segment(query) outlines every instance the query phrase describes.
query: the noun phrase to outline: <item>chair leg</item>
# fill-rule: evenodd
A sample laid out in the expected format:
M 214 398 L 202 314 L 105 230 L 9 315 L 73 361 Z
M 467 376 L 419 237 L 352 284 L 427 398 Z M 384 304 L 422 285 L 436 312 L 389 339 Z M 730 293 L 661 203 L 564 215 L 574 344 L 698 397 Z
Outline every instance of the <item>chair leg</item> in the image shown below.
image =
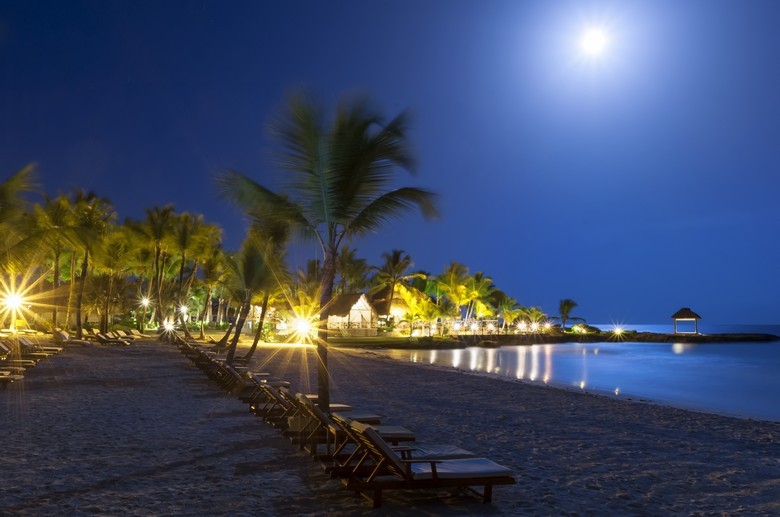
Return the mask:
M 483 495 L 483 503 L 488 504 L 492 502 L 492 490 L 493 486 L 491 483 L 490 485 L 486 485 L 484 486 Z

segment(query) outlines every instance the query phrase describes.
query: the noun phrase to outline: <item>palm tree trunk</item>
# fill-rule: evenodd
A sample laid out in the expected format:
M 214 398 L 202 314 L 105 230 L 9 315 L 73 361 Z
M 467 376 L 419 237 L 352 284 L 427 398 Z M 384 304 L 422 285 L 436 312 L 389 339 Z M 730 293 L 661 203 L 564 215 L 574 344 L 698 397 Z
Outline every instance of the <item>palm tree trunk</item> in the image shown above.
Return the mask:
M 250 349 L 247 353 L 243 358 L 244 361 L 248 363 L 253 355 L 256 349 L 263 332 L 264 321 L 269 301 L 270 295 L 269 291 L 266 290 L 262 304 L 261 310 L 261 314 L 259 322 L 256 330 L 254 339 Z
M 58 290 L 60 283 L 60 270 L 59 265 L 60 249 L 58 244 L 55 249 L 54 260 L 53 283 L 53 289 L 56 294 L 56 298 L 54 300 L 52 311 L 52 328 L 56 330 L 57 326 L 58 315 L 57 306 L 61 300 L 59 300 L 60 296 Z
M 232 365 L 234 359 L 237 346 L 243 326 L 245 322 L 251 306 L 251 295 L 245 299 L 243 304 L 241 305 L 234 335 L 227 353 L 226 362 L 228 365 Z
M 89 251 L 85 250 L 85 254 L 83 259 L 76 302 L 76 339 L 83 339 L 83 332 L 81 316 L 81 312 L 86 277 L 88 270 Z
M 321 287 L 320 308 L 320 324 L 318 330 L 318 342 L 316 347 L 318 371 L 318 400 L 317 404 L 321 410 L 325 412 L 329 411 L 330 401 L 328 357 L 328 333 L 327 326 L 329 306 L 332 296 L 337 254 L 336 246 L 327 246 L 324 258 Z
M 210 313 L 210 308 L 212 287 L 210 285 L 207 290 L 207 293 L 205 301 L 201 320 L 200 331 L 199 339 L 205 339 L 205 331 L 204 333 L 206 319 Z
M 227 345 L 231 334 L 235 326 L 235 320 L 229 326 L 226 332 L 220 340 L 215 346 L 214 348 L 216 351 L 223 350 Z
M 108 291 L 106 295 L 104 306 L 104 317 L 101 322 L 101 333 L 107 333 L 108 331 L 109 322 L 110 302 L 112 294 L 112 280 L 113 279 L 109 278 Z
M 67 306 L 65 328 L 69 327 L 73 299 L 74 295 L 75 287 L 75 277 L 74 273 L 76 265 L 75 250 L 71 251 L 70 270 L 70 279 L 69 292 Z

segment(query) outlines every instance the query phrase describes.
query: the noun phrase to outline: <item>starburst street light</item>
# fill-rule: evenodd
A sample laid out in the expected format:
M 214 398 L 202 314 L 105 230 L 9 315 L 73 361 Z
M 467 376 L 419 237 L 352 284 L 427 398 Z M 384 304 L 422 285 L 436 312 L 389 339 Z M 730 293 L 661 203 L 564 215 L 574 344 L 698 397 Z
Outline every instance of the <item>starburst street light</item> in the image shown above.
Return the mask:
M 16 333 L 16 321 L 23 306 L 24 300 L 21 294 L 12 291 L 6 293 L 2 300 L 2 311 L 3 315 L 8 314 L 10 315 L 10 324 L 9 328 L 12 333 Z

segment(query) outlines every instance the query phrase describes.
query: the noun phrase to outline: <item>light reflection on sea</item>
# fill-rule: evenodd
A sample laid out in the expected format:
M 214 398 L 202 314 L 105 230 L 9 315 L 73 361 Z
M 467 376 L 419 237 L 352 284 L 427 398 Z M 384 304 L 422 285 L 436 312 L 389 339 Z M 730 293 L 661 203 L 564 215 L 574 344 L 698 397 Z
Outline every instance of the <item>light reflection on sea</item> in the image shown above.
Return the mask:
M 649 400 L 673 406 L 765 420 L 780 421 L 780 342 L 770 343 L 689 344 L 612 342 L 583 344 L 577 343 L 502 347 L 497 349 L 472 347 L 461 350 L 390 350 L 389 355 L 395 359 L 434 364 L 520 380 L 603 393 L 626 398 Z

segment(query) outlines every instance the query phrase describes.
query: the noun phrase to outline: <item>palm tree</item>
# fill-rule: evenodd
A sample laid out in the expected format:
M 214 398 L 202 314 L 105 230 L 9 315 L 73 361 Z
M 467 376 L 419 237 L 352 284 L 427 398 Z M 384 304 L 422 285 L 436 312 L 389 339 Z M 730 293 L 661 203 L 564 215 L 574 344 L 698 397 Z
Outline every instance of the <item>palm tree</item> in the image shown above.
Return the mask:
M 100 252 L 95 254 L 94 269 L 101 278 L 103 286 L 99 295 L 102 305 L 100 309 L 101 316 L 100 331 L 106 333 L 110 322 L 112 304 L 118 301 L 125 302 L 126 292 L 124 288 L 130 269 L 129 255 L 130 251 L 126 235 L 127 230 L 124 226 L 107 232 L 105 245 L 101 248 Z
M 206 289 L 206 292 L 200 327 L 200 339 L 205 339 L 205 322 L 210 319 L 212 300 L 212 295 L 217 285 L 225 279 L 225 263 L 226 258 L 223 251 L 220 247 L 214 247 L 203 261 L 201 269 L 202 278 L 202 282 Z
M 232 365 L 241 332 L 252 305 L 253 298 L 259 291 L 272 289 L 276 282 L 274 269 L 276 260 L 273 247 L 269 246 L 267 242 L 263 242 L 255 236 L 250 235 L 244 242 L 241 250 L 238 255 L 228 262 L 228 266 L 231 273 L 231 284 L 234 292 L 238 294 L 240 305 L 239 311 L 234 331 L 235 333 L 228 350 L 226 362 Z
M 407 270 L 413 266 L 412 258 L 402 250 L 394 249 L 389 253 L 386 252 L 382 254 L 384 262 L 381 266 L 373 268 L 376 272 L 373 280 L 375 284 L 374 293 L 386 289 L 388 293 L 387 311 L 392 311 L 393 301 L 397 285 L 403 283 L 412 278 L 417 278 L 422 274 L 418 273 L 407 274 Z
M 114 211 L 107 199 L 98 197 L 92 192 L 87 193 L 80 191 L 75 193 L 73 204 L 75 224 L 77 228 L 77 235 L 83 250 L 83 255 L 76 295 L 76 339 L 82 339 L 83 335 L 81 314 L 85 285 L 90 263 L 90 259 L 99 249 L 103 244 L 103 239 L 115 215 Z
M 173 205 L 167 205 L 163 208 L 155 207 L 145 210 L 146 220 L 140 223 L 130 222 L 131 227 L 150 243 L 153 250 L 152 257 L 152 277 L 150 290 L 155 302 L 155 314 L 158 324 L 162 324 L 168 306 L 163 301 L 170 298 L 169 294 L 165 292 L 166 288 L 166 272 L 170 266 L 169 259 L 169 251 L 174 230 L 175 215 Z
M 468 270 L 464 265 L 453 261 L 437 279 L 438 290 L 452 302 L 456 307 L 457 318 L 462 317 L 461 308 L 469 303 L 469 298 L 467 284 L 469 277 Z
M 496 288 L 491 278 L 487 277 L 481 272 L 477 272 L 475 275 L 468 277 L 466 283 L 466 289 L 468 301 L 467 315 L 465 319 L 477 318 L 489 316 L 492 312 L 489 301 Z
M 570 314 L 571 310 L 578 306 L 574 300 L 570 299 L 564 299 L 559 301 L 559 311 L 561 324 L 561 328 L 565 330 L 567 320 L 571 319 Z
M 44 195 L 45 201 L 43 205 L 37 204 L 33 207 L 33 215 L 36 233 L 40 234 L 49 247 L 52 267 L 52 285 L 53 289 L 52 306 L 52 328 L 58 328 L 58 308 L 62 300 L 59 299 L 59 290 L 61 283 L 61 262 L 69 243 L 73 241 L 73 212 L 70 205 L 70 199 L 66 196 L 59 196 L 53 199 Z
M 21 236 L 17 230 L 16 225 L 23 213 L 26 205 L 20 194 L 33 190 L 35 183 L 35 164 L 29 164 L 9 177 L 0 184 L 0 267 L 5 270 L 9 267 L 22 268 L 27 266 L 29 254 L 27 249 L 19 250 Z
M 356 250 L 346 245 L 342 247 L 338 256 L 336 270 L 339 281 L 337 289 L 340 294 L 355 292 L 364 288 L 367 282 L 367 275 L 371 268 L 367 264 L 366 259 L 356 257 Z
M 269 278 L 264 282 L 263 289 L 264 293 L 261 308 L 260 316 L 256 329 L 254 338 L 249 350 L 241 360 L 247 364 L 251 359 L 263 334 L 265 321 L 270 303 L 272 298 L 277 299 L 282 296 L 282 282 L 289 278 L 289 272 L 284 266 L 284 249 L 289 238 L 290 227 L 285 223 L 281 224 L 267 221 L 263 224 L 256 220 L 251 231 L 254 238 L 261 242 L 269 257 L 270 272 L 273 276 L 273 281 Z
M 323 259 L 320 299 L 320 328 L 317 348 L 318 362 L 318 405 L 327 410 L 330 398 L 327 357 L 328 338 L 326 325 L 336 270 L 336 261 L 342 241 L 348 237 L 361 235 L 376 230 L 391 217 L 397 216 L 413 207 L 419 207 L 425 216 L 437 216 L 431 191 L 407 187 L 389 190 L 394 180 L 393 172 L 397 167 L 411 169 L 413 162 L 406 137 L 407 116 L 403 114 L 386 123 L 363 102 L 340 104 L 332 121 L 328 123 L 319 107 L 302 96 L 291 97 L 286 113 L 273 126 L 283 151 L 279 163 L 291 175 L 287 195 L 277 194 L 238 172 L 225 172 L 218 178 L 222 193 L 241 207 L 249 216 L 269 220 L 282 220 L 300 233 L 316 239 L 321 247 Z
M 217 226 L 203 223 L 203 215 L 193 216 L 187 213 L 183 213 L 174 218 L 173 227 L 173 236 L 174 246 L 178 254 L 179 268 L 177 287 L 177 307 L 186 308 L 192 283 L 196 276 L 200 259 L 211 248 L 218 247 L 221 239 L 221 231 Z M 193 339 L 186 324 L 184 312 L 180 310 L 179 314 L 186 339 Z M 189 269 L 185 279 L 185 270 Z

